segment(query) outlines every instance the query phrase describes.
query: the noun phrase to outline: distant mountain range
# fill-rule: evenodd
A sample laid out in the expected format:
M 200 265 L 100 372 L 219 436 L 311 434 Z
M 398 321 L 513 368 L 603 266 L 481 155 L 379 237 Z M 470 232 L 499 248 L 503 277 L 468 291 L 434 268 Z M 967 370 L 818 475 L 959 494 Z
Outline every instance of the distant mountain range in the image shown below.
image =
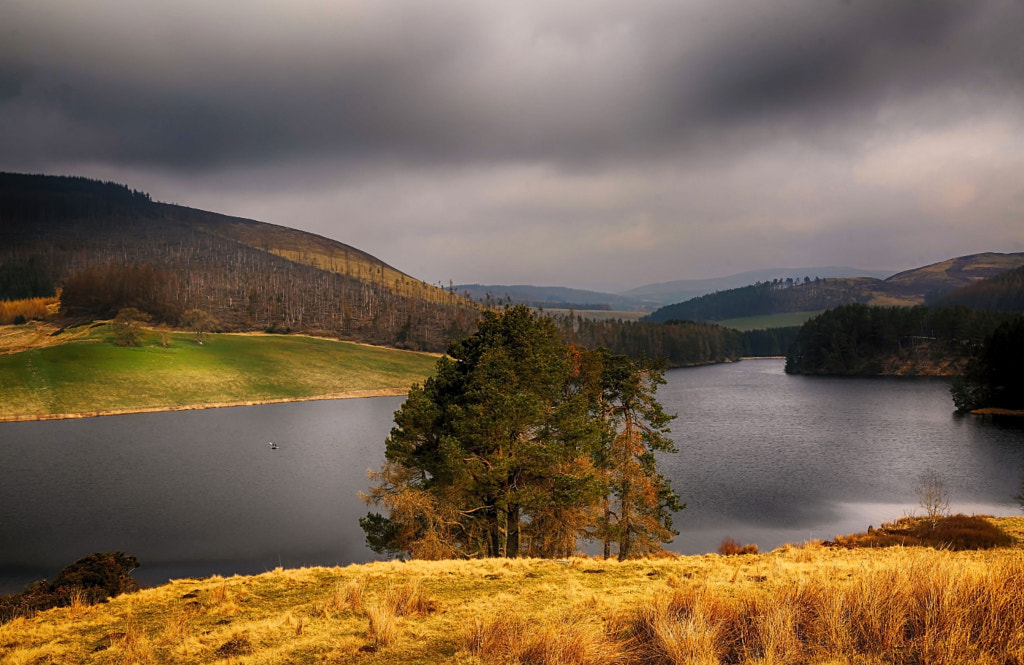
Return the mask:
M 496 302 L 508 302 L 552 309 L 605 310 L 635 310 L 644 308 L 644 302 L 635 298 L 612 294 L 572 288 L 553 286 L 464 284 L 453 287 L 455 292 L 478 302 L 486 302 L 488 298 Z
M 762 269 L 717 278 L 694 280 L 680 280 L 645 285 L 616 294 L 554 286 L 461 284 L 454 287 L 455 292 L 482 303 L 489 297 L 493 300 L 553 309 L 650 311 L 661 306 L 680 302 L 702 295 L 764 281 L 811 278 L 850 277 L 886 278 L 893 271 L 875 271 L 833 266 L 829 267 Z

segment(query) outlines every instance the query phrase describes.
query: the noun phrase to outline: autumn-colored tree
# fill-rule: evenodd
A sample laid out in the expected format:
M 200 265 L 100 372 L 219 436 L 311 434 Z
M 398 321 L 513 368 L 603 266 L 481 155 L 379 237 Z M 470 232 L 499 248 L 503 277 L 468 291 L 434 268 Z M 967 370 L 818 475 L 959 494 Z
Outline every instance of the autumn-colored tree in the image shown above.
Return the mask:
M 606 491 L 602 516 L 595 534 L 603 541 L 605 557 L 611 556 L 611 544 L 616 543 L 620 560 L 660 550 L 660 543 L 670 542 L 677 533 L 672 527 L 672 514 L 684 508 L 665 477 L 658 473 L 655 452 L 673 453 L 678 451 L 668 437 L 668 423 L 676 416 L 667 414 L 654 396 L 658 385 L 664 384 L 664 364 L 644 359 L 634 361 L 624 356 L 609 355 L 604 358 L 603 375 L 602 416 L 606 419 L 613 434 L 598 455 L 598 463 L 604 474 Z

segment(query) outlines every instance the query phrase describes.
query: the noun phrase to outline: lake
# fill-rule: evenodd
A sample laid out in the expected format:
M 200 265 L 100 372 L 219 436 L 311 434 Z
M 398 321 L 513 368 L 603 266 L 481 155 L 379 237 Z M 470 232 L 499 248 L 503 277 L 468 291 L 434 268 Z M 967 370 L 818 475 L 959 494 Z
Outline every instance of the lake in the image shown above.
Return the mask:
M 143 562 L 134 577 L 149 585 L 177 577 L 257 573 L 280 566 L 349 564 L 376 558 L 365 546 L 356 520 L 368 511 L 356 494 L 367 487 L 366 470 L 383 464 L 383 443 L 403 398 L 379 397 L 53 421 L 0 424 L 0 594 L 19 590 L 30 580 L 52 576 L 63 566 L 93 551 L 125 551 Z M 687 554 L 714 551 L 725 536 L 769 550 L 783 544 L 862 530 L 919 509 L 913 487 L 928 469 L 941 475 L 956 511 L 1009 515 L 1021 512 L 1017 500 L 1024 462 L 1023 425 L 954 415 L 946 381 L 935 379 L 799 377 L 783 374 L 783 360 L 763 359 L 669 371 L 658 395 L 667 411 L 679 414 L 671 429 L 680 453 L 661 457 L 661 467 L 687 506 L 675 519 L 680 534 L 669 549 Z

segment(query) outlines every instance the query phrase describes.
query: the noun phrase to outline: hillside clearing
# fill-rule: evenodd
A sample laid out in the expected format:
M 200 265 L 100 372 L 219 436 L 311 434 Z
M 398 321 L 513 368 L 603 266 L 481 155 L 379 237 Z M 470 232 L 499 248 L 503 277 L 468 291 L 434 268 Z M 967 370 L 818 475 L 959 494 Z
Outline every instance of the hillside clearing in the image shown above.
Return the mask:
M 821 313 L 822 309 L 813 311 L 794 312 L 736 318 L 715 322 L 720 325 L 742 331 L 799 326 L 811 318 Z

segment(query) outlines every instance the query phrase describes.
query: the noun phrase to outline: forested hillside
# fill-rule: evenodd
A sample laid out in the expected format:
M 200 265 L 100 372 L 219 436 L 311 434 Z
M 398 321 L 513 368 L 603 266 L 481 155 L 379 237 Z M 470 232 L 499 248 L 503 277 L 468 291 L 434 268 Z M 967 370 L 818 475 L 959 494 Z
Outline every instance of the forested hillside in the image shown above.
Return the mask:
M 933 304 L 937 306 L 962 305 L 975 309 L 1013 311 L 1024 312 L 1024 265 L 989 278 L 978 281 L 964 287 L 949 292 L 934 300 Z
M 685 320 L 706 321 L 721 321 L 727 319 L 780 313 L 818 311 L 844 304 L 858 303 L 881 306 L 890 305 L 912 306 L 938 299 L 943 294 L 1024 265 L 1024 253 L 1009 254 L 985 253 L 956 258 L 900 273 L 883 280 L 868 277 L 803 280 L 775 280 L 710 294 L 658 309 L 647 317 L 653 321 Z
M 124 307 L 134 307 L 151 315 L 155 321 L 175 324 L 185 312 L 197 308 L 214 316 L 223 330 L 297 331 L 330 335 L 344 339 L 423 350 L 443 350 L 448 340 L 470 331 L 478 314 L 476 307 L 464 299 L 405 275 L 355 248 L 301 231 L 151 201 L 150 196 L 121 185 L 80 178 L 0 174 L 0 284 L 12 289 L 62 287 L 61 310 L 71 317 L 109 317 Z
M 859 304 L 852 304 L 834 308 L 808 321 L 800 330 L 787 356 L 786 372 L 798 374 L 844 375 L 955 375 L 961 373 L 974 352 L 999 325 L 1020 317 L 1013 313 L 970 310 L 962 306 L 931 308 L 924 306 L 911 307 L 872 307 Z

